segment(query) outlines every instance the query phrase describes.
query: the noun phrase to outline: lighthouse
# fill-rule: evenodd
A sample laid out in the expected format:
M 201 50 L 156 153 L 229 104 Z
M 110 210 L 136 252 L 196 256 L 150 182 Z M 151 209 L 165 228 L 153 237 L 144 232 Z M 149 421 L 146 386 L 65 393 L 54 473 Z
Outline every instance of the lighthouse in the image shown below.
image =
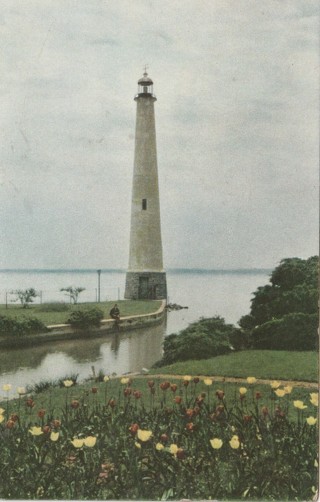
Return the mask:
M 135 146 L 132 194 L 129 262 L 126 278 L 125 299 L 167 299 L 166 275 L 163 265 L 160 212 L 155 122 L 154 105 L 156 98 L 153 92 L 153 82 L 145 70 L 143 76 L 138 82 L 138 92 L 134 99 L 137 103 L 136 112 Z

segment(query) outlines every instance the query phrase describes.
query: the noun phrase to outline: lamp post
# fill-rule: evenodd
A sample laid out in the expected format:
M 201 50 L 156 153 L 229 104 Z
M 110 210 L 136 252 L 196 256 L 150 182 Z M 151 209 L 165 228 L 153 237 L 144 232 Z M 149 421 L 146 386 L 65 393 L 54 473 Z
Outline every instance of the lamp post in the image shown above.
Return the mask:
M 101 269 L 99 269 L 98 271 L 97 269 L 98 277 L 98 303 L 100 303 L 100 283 Z

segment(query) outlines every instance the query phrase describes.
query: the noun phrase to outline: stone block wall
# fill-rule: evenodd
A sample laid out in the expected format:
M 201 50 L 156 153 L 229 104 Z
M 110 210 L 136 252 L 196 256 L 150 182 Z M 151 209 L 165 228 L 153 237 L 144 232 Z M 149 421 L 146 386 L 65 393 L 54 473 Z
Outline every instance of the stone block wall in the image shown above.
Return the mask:
M 163 299 L 167 299 L 167 295 L 166 272 L 127 272 L 126 277 L 126 281 L 125 294 L 123 298 L 136 300 L 141 299 L 153 299 L 158 300 Z M 144 284 L 144 287 L 141 287 L 141 280 Z

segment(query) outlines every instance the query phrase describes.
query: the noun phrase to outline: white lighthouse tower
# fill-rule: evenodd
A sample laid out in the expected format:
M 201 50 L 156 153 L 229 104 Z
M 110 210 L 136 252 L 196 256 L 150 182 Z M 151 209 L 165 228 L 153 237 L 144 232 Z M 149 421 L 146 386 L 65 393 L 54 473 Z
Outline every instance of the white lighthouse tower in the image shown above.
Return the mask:
M 132 197 L 129 265 L 126 277 L 125 299 L 167 299 L 166 274 L 163 268 L 159 194 L 157 160 L 154 103 L 156 99 L 153 93 L 153 82 L 146 71 L 138 82 L 138 93 L 134 98 L 137 103 L 136 119 L 134 164 Z

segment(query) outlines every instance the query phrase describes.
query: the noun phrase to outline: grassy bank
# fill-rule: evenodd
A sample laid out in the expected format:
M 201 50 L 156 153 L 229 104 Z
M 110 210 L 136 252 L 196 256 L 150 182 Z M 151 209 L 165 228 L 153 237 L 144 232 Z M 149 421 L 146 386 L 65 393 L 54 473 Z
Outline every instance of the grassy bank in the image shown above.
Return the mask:
M 300 380 L 305 381 L 318 381 L 318 353 L 309 351 L 305 352 L 261 350 L 249 350 L 216 357 L 205 360 L 179 362 L 174 364 L 151 370 L 151 373 L 157 373 L 179 375 L 189 374 L 194 375 L 212 375 L 230 377 L 240 377 L 245 378 L 249 375 L 255 375 L 257 378 L 268 379 Z
M 56 324 L 61 324 L 66 323 L 71 312 L 75 310 L 81 310 L 90 307 L 98 307 L 104 312 L 104 318 L 110 318 L 109 312 L 115 302 L 115 301 L 97 303 L 93 302 L 87 303 L 79 303 L 75 305 L 63 303 L 50 303 L 39 305 L 32 305 L 29 307 L 24 309 L 19 305 L 8 305 L 7 310 L 5 305 L 0 305 L 0 315 L 13 317 L 18 319 L 22 317 L 30 317 L 38 319 L 47 325 Z M 140 315 L 151 313 L 157 310 L 161 306 L 161 301 L 145 301 L 139 300 L 135 301 L 127 300 L 120 300 L 116 302 L 119 307 L 121 316 Z

